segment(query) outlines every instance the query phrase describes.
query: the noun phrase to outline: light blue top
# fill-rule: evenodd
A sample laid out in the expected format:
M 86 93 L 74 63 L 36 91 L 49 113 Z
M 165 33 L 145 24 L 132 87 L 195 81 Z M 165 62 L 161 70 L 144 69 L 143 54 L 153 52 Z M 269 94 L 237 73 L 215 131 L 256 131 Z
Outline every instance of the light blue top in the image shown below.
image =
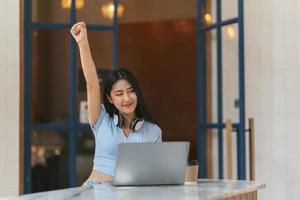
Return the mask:
M 102 106 L 101 112 L 95 126 L 91 126 L 93 132 L 95 137 L 95 144 L 96 144 L 93 169 L 100 172 L 113 176 L 115 172 L 115 164 L 116 160 L 117 148 L 118 143 L 146 142 L 162 142 L 161 132 L 162 132 L 159 126 L 150 122 L 145 121 L 140 129 L 136 132 L 130 133 L 128 137 L 126 137 L 122 130 L 114 124 L 113 120 L 106 111 L 103 105 Z

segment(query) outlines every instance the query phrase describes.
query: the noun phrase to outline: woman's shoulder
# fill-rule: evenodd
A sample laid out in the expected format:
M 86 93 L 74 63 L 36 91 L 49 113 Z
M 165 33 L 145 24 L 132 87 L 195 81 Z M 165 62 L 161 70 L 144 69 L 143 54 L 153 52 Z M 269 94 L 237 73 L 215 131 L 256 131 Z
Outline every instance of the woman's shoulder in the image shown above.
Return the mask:
M 96 136 L 97 135 L 102 126 L 103 128 L 103 125 L 108 124 L 109 124 L 110 120 L 109 122 L 110 118 L 109 115 L 106 110 L 103 104 L 101 104 L 101 111 L 95 124 L 93 125 L 90 123 L 92 130 Z
M 145 123 L 145 129 L 147 129 L 147 131 L 159 134 L 161 134 L 162 131 L 160 127 L 156 124 L 145 120 L 144 125 Z
M 161 142 L 162 140 L 162 131 L 161 129 L 157 124 L 149 122 L 150 121 L 145 121 L 144 132 L 145 135 L 144 136 L 145 141 L 152 142 Z

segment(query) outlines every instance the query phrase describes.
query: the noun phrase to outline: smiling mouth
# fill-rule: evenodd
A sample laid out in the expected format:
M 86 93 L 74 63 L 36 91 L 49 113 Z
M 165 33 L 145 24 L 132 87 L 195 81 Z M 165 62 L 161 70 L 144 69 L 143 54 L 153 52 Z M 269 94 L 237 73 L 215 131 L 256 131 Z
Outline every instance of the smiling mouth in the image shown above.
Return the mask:
M 122 106 L 127 107 L 128 107 L 134 104 L 132 103 L 128 104 Z

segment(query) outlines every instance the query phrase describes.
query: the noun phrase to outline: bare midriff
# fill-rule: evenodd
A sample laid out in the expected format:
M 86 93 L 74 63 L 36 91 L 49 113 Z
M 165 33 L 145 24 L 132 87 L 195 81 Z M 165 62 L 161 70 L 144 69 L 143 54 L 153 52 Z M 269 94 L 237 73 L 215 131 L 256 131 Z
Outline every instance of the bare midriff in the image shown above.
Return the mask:
M 94 170 L 93 170 L 91 174 L 88 179 L 90 180 L 102 182 L 103 184 L 103 182 L 107 182 L 112 181 L 113 177 L 107 174 Z

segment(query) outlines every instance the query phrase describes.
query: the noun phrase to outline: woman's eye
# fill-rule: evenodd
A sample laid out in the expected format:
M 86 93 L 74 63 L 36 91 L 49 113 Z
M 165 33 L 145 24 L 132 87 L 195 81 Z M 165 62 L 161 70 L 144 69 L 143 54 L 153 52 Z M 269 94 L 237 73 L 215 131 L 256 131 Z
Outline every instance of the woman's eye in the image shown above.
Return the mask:
M 115 95 L 117 96 L 121 96 L 123 94 L 119 93 L 117 94 Z

